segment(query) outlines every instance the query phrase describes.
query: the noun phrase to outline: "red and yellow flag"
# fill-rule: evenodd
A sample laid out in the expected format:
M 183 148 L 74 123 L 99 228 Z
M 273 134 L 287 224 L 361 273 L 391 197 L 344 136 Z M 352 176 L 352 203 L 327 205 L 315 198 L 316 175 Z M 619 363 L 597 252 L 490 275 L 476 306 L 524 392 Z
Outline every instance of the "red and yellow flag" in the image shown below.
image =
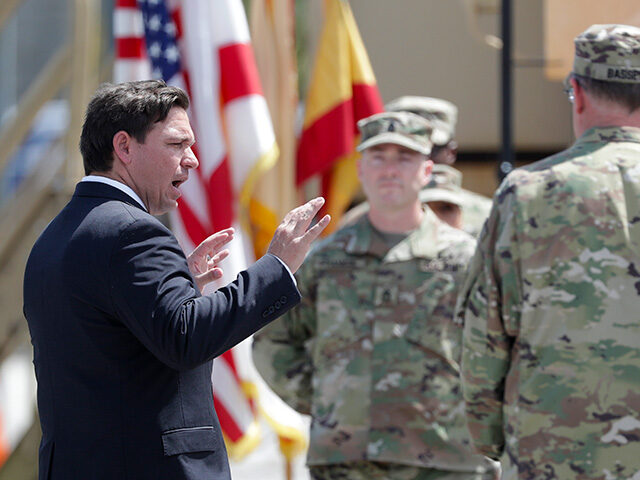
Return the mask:
M 341 216 L 359 187 L 355 162 L 358 156 L 355 147 L 358 141 L 357 121 L 373 114 L 382 112 L 384 108 L 376 83 L 375 77 L 350 7 L 346 0 L 326 0 L 326 11 L 324 27 L 320 39 L 313 74 L 307 98 L 304 125 L 298 148 L 296 182 L 299 186 L 315 175 L 322 174 L 322 192 L 327 201 L 324 209 L 336 220 Z M 334 220 L 325 232 L 338 223 Z

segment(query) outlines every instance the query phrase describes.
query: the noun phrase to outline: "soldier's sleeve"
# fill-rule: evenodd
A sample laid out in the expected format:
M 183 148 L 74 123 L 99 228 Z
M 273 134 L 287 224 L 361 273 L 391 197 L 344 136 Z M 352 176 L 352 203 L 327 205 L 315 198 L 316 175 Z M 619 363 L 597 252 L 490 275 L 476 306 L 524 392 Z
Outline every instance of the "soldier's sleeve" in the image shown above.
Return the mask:
M 310 414 L 311 398 L 311 377 L 312 369 L 311 346 L 315 332 L 315 295 L 314 274 L 311 262 L 308 258 L 295 275 L 298 288 L 302 296 L 301 303 L 286 314 L 265 327 L 254 335 L 253 346 L 253 355 L 255 366 L 269 386 L 289 405 L 300 413 Z
M 496 195 L 491 213 L 482 232 L 464 284 L 459 297 L 456 312 L 457 320 L 464 323 L 461 375 L 468 427 L 476 448 L 480 453 L 495 459 L 501 456 L 504 446 L 503 418 L 504 386 L 510 363 L 511 348 L 519 328 L 521 297 L 518 246 L 516 203 L 512 188 L 505 183 Z

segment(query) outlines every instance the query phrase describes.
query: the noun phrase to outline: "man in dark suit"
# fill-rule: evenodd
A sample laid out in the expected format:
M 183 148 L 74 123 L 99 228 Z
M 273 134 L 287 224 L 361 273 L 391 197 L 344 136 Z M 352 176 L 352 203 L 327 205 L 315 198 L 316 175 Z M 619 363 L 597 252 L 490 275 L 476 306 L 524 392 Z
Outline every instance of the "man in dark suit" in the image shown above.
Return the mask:
M 329 222 L 328 216 L 309 227 L 323 200 L 318 198 L 290 212 L 277 230 L 266 255 L 242 273 L 231 284 L 203 297 L 202 287 L 223 274 L 217 263 L 228 254 L 223 245 L 233 237 L 232 228 L 212 235 L 186 259 L 173 234 L 152 216 L 173 209 L 180 194 L 179 188 L 198 163 L 192 151 L 194 136 L 187 116 L 188 100 L 183 91 L 156 81 L 102 86 L 89 103 L 80 143 L 86 174 L 66 207 L 52 221 L 35 244 L 27 264 L 24 282 L 24 311 L 31 333 L 38 386 L 38 403 L 43 434 L 39 458 L 39 479 L 132 479 L 230 479 L 224 444 L 213 405 L 211 382 L 212 359 L 226 351 L 298 303 L 300 297 L 291 274 L 298 269 L 310 245 Z

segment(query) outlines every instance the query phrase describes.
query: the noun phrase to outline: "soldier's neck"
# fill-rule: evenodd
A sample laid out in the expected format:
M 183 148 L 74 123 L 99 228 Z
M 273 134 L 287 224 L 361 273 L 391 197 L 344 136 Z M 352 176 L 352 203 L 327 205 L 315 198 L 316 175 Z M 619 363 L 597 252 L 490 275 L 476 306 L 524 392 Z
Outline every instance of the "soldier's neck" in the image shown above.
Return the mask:
M 591 128 L 596 127 L 622 127 L 626 126 L 640 128 L 640 108 L 630 113 L 627 107 L 616 103 L 596 98 L 588 97 L 584 108 L 579 111 L 575 111 L 573 121 L 575 137 L 578 138 L 585 132 Z
M 368 212 L 368 216 L 371 223 L 377 230 L 387 233 L 407 233 L 418 228 L 423 218 L 424 212 L 421 204 L 418 200 L 416 203 L 411 205 L 404 209 L 400 210 L 384 210 L 376 208 L 372 206 Z

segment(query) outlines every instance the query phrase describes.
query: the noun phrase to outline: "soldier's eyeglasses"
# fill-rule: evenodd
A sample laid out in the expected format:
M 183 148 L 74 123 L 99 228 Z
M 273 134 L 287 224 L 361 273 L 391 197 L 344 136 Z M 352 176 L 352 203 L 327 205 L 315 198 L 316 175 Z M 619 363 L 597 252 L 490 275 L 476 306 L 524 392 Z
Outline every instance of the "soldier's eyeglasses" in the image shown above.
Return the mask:
M 572 86 L 567 87 L 569 88 L 564 88 L 563 90 L 566 95 L 567 95 L 568 101 L 572 104 L 573 104 L 575 99 L 575 95 L 574 90 Z
M 572 105 L 574 102 L 575 98 L 575 94 L 573 86 L 570 84 L 571 74 L 563 81 L 563 86 L 564 86 L 563 90 L 566 95 L 567 95 L 568 100 Z

